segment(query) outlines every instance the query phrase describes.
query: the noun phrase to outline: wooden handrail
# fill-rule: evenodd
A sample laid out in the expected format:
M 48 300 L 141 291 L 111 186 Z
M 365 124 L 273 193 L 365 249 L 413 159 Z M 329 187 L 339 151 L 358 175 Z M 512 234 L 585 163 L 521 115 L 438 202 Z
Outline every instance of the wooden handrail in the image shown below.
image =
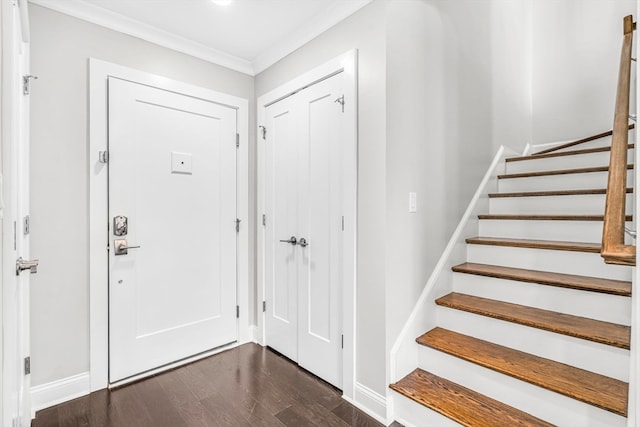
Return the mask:
M 635 245 L 628 245 L 624 244 L 625 232 L 625 213 L 627 169 L 628 132 L 630 93 L 631 59 L 633 32 L 636 26 L 631 15 L 624 17 L 623 24 L 624 35 L 621 53 L 619 76 L 616 100 L 610 161 L 603 229 L 602 247 L 601 254 L 607 264 L 635 265 L 636 249 Z

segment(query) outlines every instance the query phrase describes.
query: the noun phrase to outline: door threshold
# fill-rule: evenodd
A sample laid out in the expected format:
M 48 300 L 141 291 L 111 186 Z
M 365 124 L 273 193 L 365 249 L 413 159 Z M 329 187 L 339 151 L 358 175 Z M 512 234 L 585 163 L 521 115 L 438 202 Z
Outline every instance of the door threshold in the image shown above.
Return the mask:
M 113 390 L 140 381 L 144 380 L 156 375 L 184 366 L 197 361 L 236 347 L 240 344 L 237 340 L 194 355 L 152 369 L 126 378 L 109 384 L 107 388 Z

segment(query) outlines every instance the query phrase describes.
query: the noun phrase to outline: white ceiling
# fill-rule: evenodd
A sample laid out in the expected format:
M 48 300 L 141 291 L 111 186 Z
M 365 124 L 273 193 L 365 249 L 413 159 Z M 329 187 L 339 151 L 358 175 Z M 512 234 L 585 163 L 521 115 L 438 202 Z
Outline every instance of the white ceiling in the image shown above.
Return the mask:
M 28 0 L 32 3 L 55 10 L 165 46 L 250 75 L 255 75 L 367 4 L 373 0 L 236 0 L 227 6 L 219 6 L 208 0 Z

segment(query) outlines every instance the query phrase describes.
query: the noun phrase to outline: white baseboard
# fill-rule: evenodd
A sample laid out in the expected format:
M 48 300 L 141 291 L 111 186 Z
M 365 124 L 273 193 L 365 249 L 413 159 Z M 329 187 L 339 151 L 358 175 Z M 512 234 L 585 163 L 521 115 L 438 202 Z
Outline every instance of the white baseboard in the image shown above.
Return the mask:
M 251 325 L 249 326 L 250 336 L 250 342 L 257 343 L 255 344 L 260 344 L 259 337 L 259 333 L 258 326 L 256 325 Z
M 32 387 L 31 392 L 32 418 L 35 418 L 36 411 L 49 407 L 80 397 L 90 394 L 90 376 L 89 372 L 79 374 L 48 383 Z
M 386 397 L 359 383 L 356 383 L 355 390 L 355 396 L 353 400 L 343 395 L 343 399 L 384 425 L 387 425 L 387 406 Z

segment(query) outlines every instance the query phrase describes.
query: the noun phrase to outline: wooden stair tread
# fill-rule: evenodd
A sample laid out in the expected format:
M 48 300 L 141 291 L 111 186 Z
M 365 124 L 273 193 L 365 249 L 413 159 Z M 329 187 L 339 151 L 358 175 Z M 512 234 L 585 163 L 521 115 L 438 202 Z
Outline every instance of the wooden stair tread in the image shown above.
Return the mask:
M 570 242 L 543 240 L 505 238 L 483 237 L 474 237 L 465 239 L 468 244 L 516 247 L 527 248 L 572 251 L 592 253 L 600 253 L 601 249 L 601 243 Z
M 625 281 L 592 277 L 550 272 L 516 268 L 474 263 L 465 263 L 451 267 L 454 272 L 525 282 L 581 290 L 603 293 L 622 296 L 631 296 L 631 282 Z
M 610 166 L 601 166 L 597 167 L 593 167 L 577 168 L 567 169 L 549 170 L 530 172 L 523 172 L 517 173 L 503 174 L 497 175 L 498 179 L 509 179 L 516 178 L 535 177 L 555 175 L 576 174 L 582 173 L 603 172 L 608 172 Z M 633 169 L 633 164 L 627 165 L 627 169 Z
M 428 372 L 421 369 L 417 369 L 395 383 L 390 385 L 391 389 L 455 421 L 464 426 L 475 427 L 552 426 L 552 425 L 531 415 L 497 401 L 479 393 Z
M 532 155 L 541 155 L 571 147 L 577 145 L 599 139 L 605 137 L 610 136 L 614 133 L 611 129 L 610 131 L 605 132 L 584 138 L 571 142 L 554 147 L 547 149 L 541 151 L 537 153 L 533 153 Z M 630 130 L 635 128 L 635 124 L 630 124 L 628 128 Z
M 559 190 L 537 191 L 515 192 L 493 193 L 488 194 L 490 198 L 500 198 L 523 197 L 555 196 L 585 195 L 599 195 L 606 194 L 607 189 L 581 189 L 577 190 Z M 625 193 L 633 193 L 633 188 L 627 188 Z
M 582 214 L 570 215 L 542 214 L 480 214 L 477 219 L 486 220 L 541 220 L 564 221 L 604 221 L 604 215 L 586 215 Z M 632 215 L 625 215 L 625 221 L 632 221 Z
M 541 357 L 440 328 L 435 328 L 416 339 L 418 343 L 526 382 L 536 385 L 622 416 L 626 416 L 627 410 L 628 384 L 622 381 Z
M 442 306 L 519 324 L 591 341 L 624 349 L 630 349 L 630 327 L 626 326 L 537 308 L 478 297 L 454 292 L 437 299 L 436 304 Z
M 595 153 L 611 151 L 611 146 L 603 146 L 605 147 L 600 147 L 560 152 L 552 152 L 545 154 L 537 154 L 507 158 L 505 162 L 514 162 L 521 161 L 534 160 L 546 158 L 563 157 L 563 156 L 578 155 Z M 628 144 L 628 149 L 634 149 L 634 144 Z

